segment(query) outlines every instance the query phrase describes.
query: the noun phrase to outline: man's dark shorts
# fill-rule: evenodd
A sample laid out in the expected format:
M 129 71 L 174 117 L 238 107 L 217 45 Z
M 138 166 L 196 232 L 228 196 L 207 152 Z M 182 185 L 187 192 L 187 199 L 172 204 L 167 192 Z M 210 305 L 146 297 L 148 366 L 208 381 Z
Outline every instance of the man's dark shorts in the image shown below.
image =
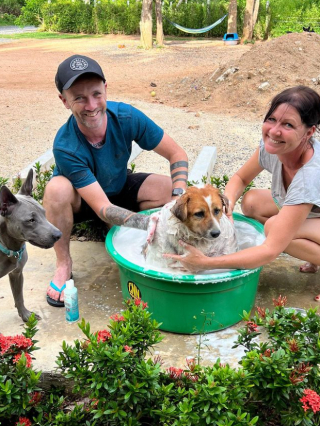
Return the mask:
M 146 179 L 151 173 L 133 173 L 128 168 L 127 175 L 127 179 L 125 184 L 122 190 L 119 194 L 112 196 L 108 197 L 111 203 L 120 207 L 122 207 L 131 211 L 138 212 L 139 210 L 139 205 L 137 201 L 138 192 L 141 186 Z M 97 220 L 98 218 L 94 211 L 90 208 L 86 202 L 82 198 L 80 211 L 74 215 L 74 223 L 78 223 L 83 222 L 89 220 Z

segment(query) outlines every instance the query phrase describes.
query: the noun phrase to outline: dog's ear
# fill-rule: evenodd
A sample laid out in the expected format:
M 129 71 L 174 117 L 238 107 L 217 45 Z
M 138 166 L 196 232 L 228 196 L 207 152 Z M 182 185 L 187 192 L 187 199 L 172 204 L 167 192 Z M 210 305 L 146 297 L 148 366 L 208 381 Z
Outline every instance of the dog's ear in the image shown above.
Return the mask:
M 32 167 L 29 171 L 26 179 L 19 191 L 19 194 L 27 196 L 32 196 L 33 182 L 33 170 Z
M 14 206 L 18 201 L 17 199 L 6 186 L 2 186 L 0 190 L 0 215 L 4 217 L 10 215 L 12 211 Z
M 229 209 L 229 200 L 225 195 L 220 193 L 219 195 L 222 201 L 223 206 L 224 208 L 224 212 L 227 213 Z
M 179 197 L 174 205 L 171 209 L 171 213 L 176 217 L 182 222 L 184 222 L 187 218 L 187 205 L 190 198 L 187 194 L 185 194 L 180 197 Z

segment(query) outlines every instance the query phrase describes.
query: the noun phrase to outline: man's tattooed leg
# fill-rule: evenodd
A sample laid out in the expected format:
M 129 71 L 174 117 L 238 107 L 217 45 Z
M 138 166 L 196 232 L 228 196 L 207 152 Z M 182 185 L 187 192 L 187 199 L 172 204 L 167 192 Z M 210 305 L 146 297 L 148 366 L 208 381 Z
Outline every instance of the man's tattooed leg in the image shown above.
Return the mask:
M 138 214 L 117 206 L 113 206 L 106 208 L 102 208 L 99 215 L 102 220 L 112 225 L 116 225 L 120 226 L 121 225 L 127 227 L 145 230 L 147 230 L 148 225 L 150 217 L 145 215 Z

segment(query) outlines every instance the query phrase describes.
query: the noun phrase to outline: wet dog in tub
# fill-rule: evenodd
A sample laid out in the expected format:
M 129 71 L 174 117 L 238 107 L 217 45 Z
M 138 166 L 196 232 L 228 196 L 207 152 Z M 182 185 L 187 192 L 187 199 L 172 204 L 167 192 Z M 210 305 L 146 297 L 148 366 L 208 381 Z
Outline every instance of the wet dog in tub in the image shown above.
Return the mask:
M 161 210 L 153 214 L 149 224 L 147 241 L 143 248 L 143 252 L 148 266 L 152 265 L 178 267 L 182 265 L 176 263 L 172 265 L 172 260 L 166 259 L 161 256 L 165 253 L 184 254 L 184 249 L 179 243 L 180 239 L 196 247 L 208 256 L 219 256 L 236 252 L 238 249 L 235 230 L 233 223 L 228 219 L 225 213 L 228 209 L 229 201 L 218 189 L 210 185 L 206 185 L 202 187 L 188 187 L 184 194 L 176 200 L 172 201 L 161 208 Z

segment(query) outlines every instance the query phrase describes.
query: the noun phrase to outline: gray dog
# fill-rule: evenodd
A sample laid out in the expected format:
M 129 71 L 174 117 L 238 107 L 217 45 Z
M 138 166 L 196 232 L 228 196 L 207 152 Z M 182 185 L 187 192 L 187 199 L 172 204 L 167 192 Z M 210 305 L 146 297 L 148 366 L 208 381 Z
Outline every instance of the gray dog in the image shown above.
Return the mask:
M 24 307 L 23 291 L 23 270 L 28 258 L 25 241 L 39 247 L 47 249 L 53 247 L 54 243 L 59 240 L 62 234 L 59 230 L 46 220 L 44 210 L 40 204 L 32 198 L 33 169 L 31 169 L 26 180 L 17 195 L 13 195 L 9 189 L 5 186 L 1 187 L 0 192 L 0 278 L 8 274 L 16 308 L 20 317 L 26 322 L 32 313 Z M 41 318 L 37 315 L 37 319 Z

